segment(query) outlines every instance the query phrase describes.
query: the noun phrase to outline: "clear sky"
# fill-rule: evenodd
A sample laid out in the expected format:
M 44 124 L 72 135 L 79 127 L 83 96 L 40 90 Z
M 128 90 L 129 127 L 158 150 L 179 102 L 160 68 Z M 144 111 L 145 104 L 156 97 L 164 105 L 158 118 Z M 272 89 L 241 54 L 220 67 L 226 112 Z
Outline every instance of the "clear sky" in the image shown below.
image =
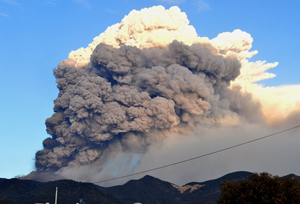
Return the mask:
M 296 0 L 213 0 L 142 0 L 100 0 L 0 0 L 0 88 L 1 92 L 0 109 L 0 136 L 1 140 L 0 157 L 0 177 L 9 178 L 22 174 L 26 174 L 33 170 L 35 152 L 42 149 L 42 141 L 48 136 L 45 129 L 45 120 L 53 114 L 53 100 L 57 97 L 58 91 L 52 71 L 61 60 L 67 59 L 70 51 L 86 46 L 109 26 L 121 21 L 124 16 L 134 9 L 138 10 L 156 5 L 162 5 L 167 8 L 174 5 L 179 6 L 181 10 L 187 14 L 190 24 L 194 26 L 199 36 L 203 37 L 214 38 L 220 33 L 240 29 L 250 34 L 254 40 L 252 50 L 258 50 L 258 54 L 250 60 L 265 60 L 269 62 L 279 62 L 279 66 L 269 71 L 277 75 L 275 78 L 259 82 L 267 86 L 277 86 L 289 84 L 299 84 L 300 69 L 299 64 L 300 54 L 299 50 L 300 44 L 299 38 L 300 34 L 300 1 Z

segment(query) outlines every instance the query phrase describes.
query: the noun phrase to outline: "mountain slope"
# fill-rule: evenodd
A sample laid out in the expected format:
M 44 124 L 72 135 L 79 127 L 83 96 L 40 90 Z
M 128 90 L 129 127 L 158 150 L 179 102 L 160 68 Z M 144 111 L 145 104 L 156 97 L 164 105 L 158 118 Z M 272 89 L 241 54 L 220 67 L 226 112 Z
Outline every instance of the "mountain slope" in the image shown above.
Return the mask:
M 145 204 L 160 204 L 164 203 L 181 204 L 195 204 L 199 203 L 204 204 L 214 204 L 220 195 L 220 184 L 225 180 L 229 180 L 238 181 L 242 179 L 247 179 L 250 174 L 253 173 L 241 171 L 242 172 L 234 172 L 213 180 L 202 182 L 191 182 L 181 187 L 165 181 L 150 176 L 146 176 L 140 179 L 128 181 L 126 184 L 107 188 L 88 183 L 77 182 L 69 180 L 62 180 L 43 183 L 29 180 L 11 179 L 0 179 L 0 199 L 7 199 L 12 201 L 16 204 L 30 204 L 39 202 L 43 203 L 47 202 L 54 203 L 55 188 L 58 187 L 58 203 L 63 204 L 78 203 L 80 199 L 87 203 L 127 204 L 131 204 L 138 202 Z M 300 182 L 300 177 L 293 174 L 291 174 L 284 177 L 297 178 Z
M 185 185 L 182 187 L 191 186 L 200 186 L 200 188 L 196 188 L 195 190 L 191 191 L 185 191 L 182 196 L 182 202 L 187 203 L 204 203 L 202 204 L 209 203 L 216 203 L 216 201 L 219 197 L 221 192 L 220 189 L 220 185 L 224 180 L 228 180 L 237 181 L 244 179 L 247 179 L 249 175 L 253 173 L 242 171 L 238 172 L 236 172 L 230 173 L 226 175 L 216 179 L 198 183 L 199 182 L 192 182 Z
M 179 192 L 171 183 L 167 182 L 161 180 L 148 175 L 138 180 L 132 180 L 123 185 L 106 188 L 99 188 L 104 192 L 105 192 L 125 201 L 129 202 L 140 202 L 144 204 L 161 203 L 181 203 L 181 197 Z
M 138 180 L 132 180 L 123 185 L 110 187 L 108 188 L 99 187 L 102 191 L 112 195 L 122 200 L 129 202 L 140 202 L 144 204 L 161 203 L 174 203 L 172 204 L 181 203 L 215 203 L 218 198 L 220 194 L 220 183 L 225 180 L 236 180 L 247 179 L 251 172 L 233 172 L 235 173 L 228 174 L 220 178 L 204 182 L 192 182 L 180 187 L 170 183 L 150 176 L 146 176 Z
M 19 204 L 45 203 L 46 202 L 54 203 L 54 198 L 56 187 L 59 189 L 58 194 L 58 203 L 63 204 L 77 203 L 81 199 L 87 203 L 100 203 L 115 204 L 122 203 L 121 201 L 114 198 L 113 196 L 105 194 L 98 189 L 94 184 L 77 182 L 69 180 L 62 180 L 44 183 L 33 181 L 28 180 L 11 179 L 0 182 L 0 198 L 8 199 L 13 201 L 14 203 Z

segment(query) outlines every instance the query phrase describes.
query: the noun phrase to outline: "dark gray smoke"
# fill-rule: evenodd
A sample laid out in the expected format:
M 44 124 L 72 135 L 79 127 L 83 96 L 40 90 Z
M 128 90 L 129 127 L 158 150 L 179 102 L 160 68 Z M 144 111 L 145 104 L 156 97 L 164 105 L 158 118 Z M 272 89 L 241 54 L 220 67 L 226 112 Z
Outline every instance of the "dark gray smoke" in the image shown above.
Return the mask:
M 216 52 L 206 44 L 194 44 L 189 46 L 174 40 L 166 49 L 139 49 L 135 47 L 124 45 L 117 49 L 102 43 L 97 46 L 90 58 L 90 62 L 82 68 L 76 68 L 76 62 L 71 59 L 60 62 L 54 72 L 60 93 L 54 103 L 54 114 L 46 120 L 47 132 L 52 136 L 43 141 L 44 149 L 36 153 L 36 167 L 39 172 L 53 172 L 63 167 L 89 164 L 98 160 L 105 161 L 106 154 L 105 150 L 115 143 L 121 144 L 123 152 L 129 151 L 143 154 L 149 145 L 162 138 L 168 137 L 172 132 L 186 133 L 191 131 L 198 126 L 238 123 L 242 121 L 256 121 L 261 119 L 260 103 L 253 101 L 250 94 L 241 94 L 239 87 L 228 89 L 229 84 L 240 74 L 241 63 L 235 57 L 226 58 Z

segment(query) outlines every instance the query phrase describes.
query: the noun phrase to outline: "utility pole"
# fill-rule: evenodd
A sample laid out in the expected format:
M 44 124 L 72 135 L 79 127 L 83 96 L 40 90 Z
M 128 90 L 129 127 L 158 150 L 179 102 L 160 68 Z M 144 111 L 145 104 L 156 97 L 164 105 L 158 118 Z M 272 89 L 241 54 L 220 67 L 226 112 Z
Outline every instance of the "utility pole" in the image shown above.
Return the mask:
M 58 187 L 56 187 L 55 200 L 55 204 L 57 204 L 57 199 Z

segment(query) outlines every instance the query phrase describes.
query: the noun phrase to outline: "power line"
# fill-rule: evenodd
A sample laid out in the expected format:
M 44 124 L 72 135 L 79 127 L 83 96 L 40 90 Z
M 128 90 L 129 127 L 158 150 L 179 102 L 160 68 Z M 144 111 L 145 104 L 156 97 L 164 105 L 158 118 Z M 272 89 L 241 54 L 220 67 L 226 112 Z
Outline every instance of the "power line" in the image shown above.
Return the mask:
M 300 125 L 298 125 L 293 127 L 277 132 L 262 137 L 245 142 L 235 145 L 225 148 L 215 151 L 198 156 L 188 159 L 173 163 L 150 169 L 142 171 L 135 173 L 130 174 L 123 176 L 113 178 L 99 181 L 97 182 L 92 182 L 95 183 L 101 183 L 109 181 L 111 181 L 119 179 L 133 176 L 161 169 L 179 164 L 204 157 L 218 153 L 231 149 L 241 146 L 251 143 L 277 135 L 281 133 L 289 131 L 300 127 Z

